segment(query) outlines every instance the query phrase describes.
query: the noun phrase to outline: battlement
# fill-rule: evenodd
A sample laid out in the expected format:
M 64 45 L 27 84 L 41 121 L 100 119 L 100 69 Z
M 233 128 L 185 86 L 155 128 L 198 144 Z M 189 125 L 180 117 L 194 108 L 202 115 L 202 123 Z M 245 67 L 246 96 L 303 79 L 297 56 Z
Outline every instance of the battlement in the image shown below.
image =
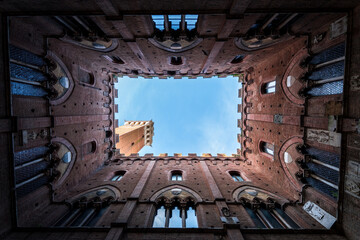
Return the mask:
M 141 157 L 138 153 L 134 153 L 127 156 L 124 154 L 118 154 L 114 157 L 119 158 L 132 158 L 154 158 L 158 159 L 163 158 L 186 159 L 199 158 L 203 159 L 210 158 L 219 158 L 223 159 L 224 158 L 228 158 L 237 159 L 241 157 L 239 154 L 234 154 L 228 155 L 220 153 L 219 153 L 215 156 L 209 153 L 202 153 L 204 154 L 198 156 L 196 153 L 188 153 L 188 155 L 183 155 L 180 153 L 175 153 L 172 155 L 167 154 L 169 153 L 162 153 L 158 155 L 155 155 L 151 153 L 148 153 L 142 156 Z

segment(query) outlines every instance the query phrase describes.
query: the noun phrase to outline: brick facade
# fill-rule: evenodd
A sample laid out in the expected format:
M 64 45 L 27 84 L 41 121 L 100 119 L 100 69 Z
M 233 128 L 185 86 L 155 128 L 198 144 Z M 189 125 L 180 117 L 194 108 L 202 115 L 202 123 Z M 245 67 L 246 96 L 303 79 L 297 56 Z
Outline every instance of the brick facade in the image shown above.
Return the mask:
M 6 239 L 179 239 L 348 239 L 358 239 L 360 189 L 359 138 L 359 37 L 360 8 L 357 1 L 315 1 L 300 5 L 298 1 L 215 1 L 205 4 L 198 1 L 186 2 L 175 7 L 172 1 L 90 1 L 86 3 L 69 1 L 54 4 L 40 0 L 30 4 L 17 1 L 1 3 L 1 50 L 0 110 L 1 182 L 0 237 Z M 242 88 L 238 90 L 241 101 L 237 110 L 243 117 L 237 120 L 239 129 L 237 154 L 227 155 L 166 154 L 138 156 L 137 152 L 146 144 L 151 144 L 153 131 L 147 136 L 145 125 L 129 131 L 120 126 L 114 116 L 121 104 L 121 98 L 114 86 L 118 76 L 167 78 L 227 76 L 238 75 Z M 178 208 L 183 227 L 190 218 L 190 206 L 196 213 L 197 228 L 154 228 L 155 216 L 160 216 L 163 206 L 165 226 Z M 331 229 L 327 229 L 302 208 L 309 200 L 337 219 Z M 165 21 L 174 14 L 184 14 L 178 30 Z M 152 14 L 166 14 L 162 32 L 153 21 Z M 188 14 L 198 15 L 195 29 L 184 23 Z M 175 174 L 182 178 L 173 180 Z

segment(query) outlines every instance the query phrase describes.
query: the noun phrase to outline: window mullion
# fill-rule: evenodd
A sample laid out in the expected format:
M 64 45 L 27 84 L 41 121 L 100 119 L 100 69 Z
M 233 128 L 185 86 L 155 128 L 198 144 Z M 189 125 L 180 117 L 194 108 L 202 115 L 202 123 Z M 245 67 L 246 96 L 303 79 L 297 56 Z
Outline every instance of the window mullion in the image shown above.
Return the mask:
M 182 222 L 182 228 L 186 228 L 186 207 L 181 207 Z
M 263 224 L 269 228 L 273 229 L 274 227 L 270 222 L 261 211 L 261 210 L 256 209 L 255 212 L 263 223 L 265 223 Z
M 289 229 L 293 229 L 292 228 L 280 214 L 274 209 L 273 209 L 269 211 L 272 216 L 285 228 Z
M 165 228 L 169 228 L 170 215 L 171 207 L 172 206 L 165 206 L 166 212 L 165 227 Z
M 79 222 L 79 226 L 81 226 L 85 225 L 88 220 L 92 217 L 96 210 L 96 208 L 92 208 L 91 210 L 83 220 L 80 224 Z
M 62 224 L 59 226 L 68 226 L 73 222 L 74 222 L 80 213 L 83 209 L 79 208 L 77 208 Z

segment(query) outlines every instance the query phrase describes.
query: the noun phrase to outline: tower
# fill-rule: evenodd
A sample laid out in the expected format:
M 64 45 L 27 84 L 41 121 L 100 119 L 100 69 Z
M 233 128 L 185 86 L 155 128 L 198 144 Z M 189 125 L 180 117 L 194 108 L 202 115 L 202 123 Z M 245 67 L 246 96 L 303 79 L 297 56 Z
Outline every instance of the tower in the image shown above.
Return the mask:
M 154 133 L 154 123 L 151 119 L 150 121 L 125 121 L 124 125 L 120 126 L 115 129 L 116 143 L 116 149 L 120 150 L 121 154 L 129 155 L 133 153 L 137 153 L 145 146 L 151 146 Z

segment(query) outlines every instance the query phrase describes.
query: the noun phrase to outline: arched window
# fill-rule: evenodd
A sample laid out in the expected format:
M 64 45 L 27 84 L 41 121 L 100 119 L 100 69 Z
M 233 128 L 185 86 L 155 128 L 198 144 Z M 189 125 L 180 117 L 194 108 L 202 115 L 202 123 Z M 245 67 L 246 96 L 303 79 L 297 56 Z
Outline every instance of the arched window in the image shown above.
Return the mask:
M 125 175 L 125 171 L 117 171 L 116 173 L 115 171 L 115 175 L 111 178 L 111 181 L 120 181 L 123 177 Z
M 276 81 L 274 81 L 276 80 L 272 81 L 262 84 L 261 88 L 261 92 L 262 94 L 266 94 L 275 93 L 276 87 Z
M 156 228 L 198 228 L 198 223 L 194 203 L 192 199 L 186 199 L 188 200 L 186 204 L 184 204 L 182 199 L 176 198 L 171 200 L 171 205 L 166 204 L 167 200 L 163 199 L 158 202 L 157 207 L 156 215 L 154 216 L 153 227 Z
M 235 171 L 230 171 L 229 173 L 235 182 L 240 182 L 244 181 L 239 172 Z
M 272 156 L 274 156 L 274 145 L 270 143 L 262 141 L 260 143 L 260 151 L 268 154 Z
M 182 178 L 182 172 L 180 171 L 173 171 L 171 174 L 171 180 L 174 181 L 180 181 L 184 180 Z
M 78 227 L 89 226 L 94 226 L 106 211 L 108 207 L 115 198 L 115 193 L 108 188 L 104 188 L 89 192 L 71 202 L 72 207 L 69 212 L 64 216 L 59 219 L 55 224 L 55 226 L 74 226 Z
M 125 63 L 120 57 L 116 56 L 102 55 L 105 59 L 113 63 L 118 64 L 125 64 Z
M 274 199 L 266 193 L 253 189 L 246 189 L 239 194 L 239 200 L 249 215 L 253 222 L 257 228 L 282 229 L 296 229 L 300 227 L 291 219 Z

